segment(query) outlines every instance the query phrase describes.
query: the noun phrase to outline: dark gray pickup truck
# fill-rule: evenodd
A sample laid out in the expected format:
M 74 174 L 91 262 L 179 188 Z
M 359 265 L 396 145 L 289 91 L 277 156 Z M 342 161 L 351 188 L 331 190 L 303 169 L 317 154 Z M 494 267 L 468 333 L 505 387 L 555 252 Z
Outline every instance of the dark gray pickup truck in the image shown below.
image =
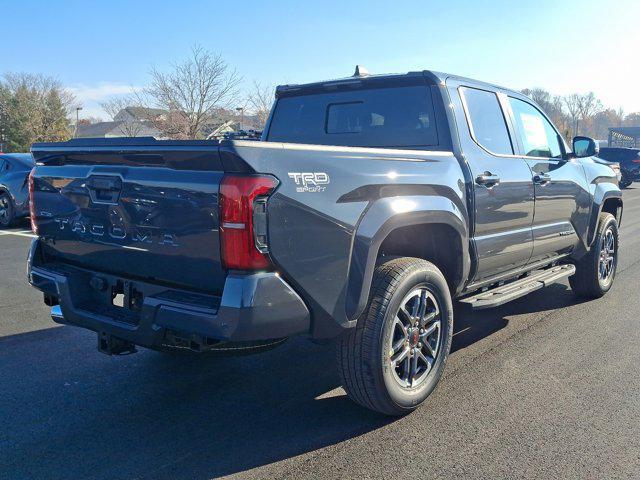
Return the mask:
M 299 333 L 317 340 L 336 338 L 338 368 L 348 395 L 362 406 L 391 415 L 406 414 L 426 399 L 441 377 L 453 336 L 453 298 L 475 309 L 497 306 L 567 277 L 576 294 L 596 299 L 609 291 L 615 276 L 622 200 L 613 170 L 592 157 L 598 152 L 594 141 L 580 136 L 570 149 L 545 115 L 530 99 L 517 92 L 457 76 L 424 71 L 398 75 L 373 76 L 360 74 L 341 80 L 280 87 L 262 141 L 156 141 L 152 139 L 86 139 L 32 146 L 37 164 L 30 177 L 32 227 L 37 234 L 29 255 L 29 283 L 43 292 L 54 321 L 97 331 L 99 350 L 109 354 L 129 353 L 138 345 L 165 351 L 236 352 L 261 351 Z

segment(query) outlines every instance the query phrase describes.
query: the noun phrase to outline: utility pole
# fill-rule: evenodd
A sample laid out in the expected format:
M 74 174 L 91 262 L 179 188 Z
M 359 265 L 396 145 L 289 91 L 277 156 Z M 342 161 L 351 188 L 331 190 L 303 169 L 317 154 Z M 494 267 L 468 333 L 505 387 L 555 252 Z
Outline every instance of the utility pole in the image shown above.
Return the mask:
M 0 106 L 0 153 L 2 153 L 5 149 L 6 135 L 5 137 L 6 131 L 6 127 L 5 129 L 6 122 L 6 118 L 4 110 L 1 104 Z
M 79 111 L 83 109 L 83 107 L 76 107 L 76 121 L 74 133 L 74 138 L 78 137 L 77 136 L 78 127 L 79 121 Z

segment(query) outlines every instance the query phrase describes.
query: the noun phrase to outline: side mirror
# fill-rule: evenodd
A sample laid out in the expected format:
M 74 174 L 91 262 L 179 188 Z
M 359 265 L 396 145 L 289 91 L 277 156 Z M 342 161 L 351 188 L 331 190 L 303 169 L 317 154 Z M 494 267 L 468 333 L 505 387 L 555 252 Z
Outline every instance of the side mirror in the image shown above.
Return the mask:
M 575 157 L 579 158 L 595 156 L 599 154 L 599 146 L 597 142 L 593 139 L 589 137 L 580 136 L 576 136 L 573 140 L 573 150 Z

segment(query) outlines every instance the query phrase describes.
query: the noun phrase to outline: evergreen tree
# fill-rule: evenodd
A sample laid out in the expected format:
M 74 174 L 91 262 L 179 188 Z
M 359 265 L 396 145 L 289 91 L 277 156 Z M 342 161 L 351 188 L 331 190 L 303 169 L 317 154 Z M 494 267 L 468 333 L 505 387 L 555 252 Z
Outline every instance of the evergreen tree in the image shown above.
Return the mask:
M 56 80 L 40 75 L 7 73 L 0 83 L 0 130 L 4 130 L 4 138 L 5 150 L 11 152 L 24 152 L 28 151 L 32 143 L 46 141 L 63 141 L 69 139 L 72 133 L 69 119 L 74 100 L 73 96 Z

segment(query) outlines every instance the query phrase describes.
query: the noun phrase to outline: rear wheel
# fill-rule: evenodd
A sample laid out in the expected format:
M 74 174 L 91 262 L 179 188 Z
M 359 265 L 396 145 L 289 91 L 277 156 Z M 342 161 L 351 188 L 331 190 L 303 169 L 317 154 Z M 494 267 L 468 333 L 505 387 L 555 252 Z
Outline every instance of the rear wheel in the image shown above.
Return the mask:
M 5 228 L 11 226 L 14 220 L 14 210 L 12 201 L 10 196 L 5 192 L 0 193 L 0 228 Z
M 389 415 L 402 415 L 410 412 L 419 406 L 435 388 L 442 374 L 450 348 L 453 328 L 453 312 L 450 294 L 445 278 L 436 266 L 424 260 L 415 258 L 397 258 L 380 265 L 375 272 L 369 304 L 356 326 L 339 340 L 337 356 L 339 369 L 343 385 L 349 397 L 364 407 Z
M 618 226 L 615 217 L 609 213 L 600 213 L 597 233 L 590 251 L 576 265 L 576 273 L 568 279 L 572 289 L 578 296 L 586 298 L 599 298 L 606 294 L 610 289 L 615 278 L 618 258 Z
M 628 188 L 632 183 L 632 181 L 624 177 L 620 180 L 619 185 L 619 187 L 622 189 Z

